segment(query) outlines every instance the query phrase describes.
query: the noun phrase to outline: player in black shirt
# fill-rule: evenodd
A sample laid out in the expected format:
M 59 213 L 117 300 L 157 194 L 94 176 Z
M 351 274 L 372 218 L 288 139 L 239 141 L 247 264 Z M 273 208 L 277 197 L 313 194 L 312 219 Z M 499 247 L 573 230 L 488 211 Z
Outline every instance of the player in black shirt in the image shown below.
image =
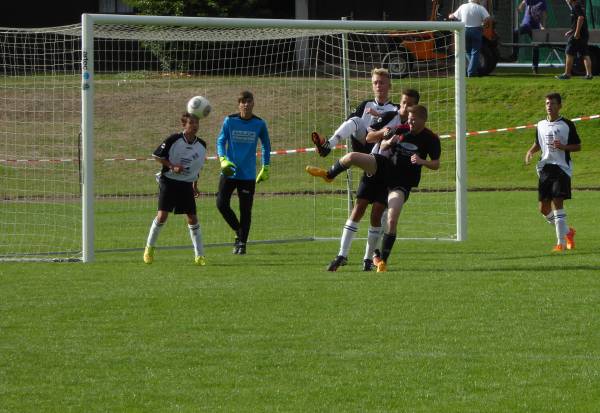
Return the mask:
M 158 212 L 150 228 L 144 253 L 144 262 L 150 265 L 153 261 L 155 245 L 160 231 L 166 222 L 170 211 L 176 214 L 186 214 L 191 239 L 194 247 L 196 265 L 205 265 L 205 260 L 200 227 L 197 216 L 195 199 L 199 194 L 197 186 L 200 171 L 204 164 L 206 156 L 206 145 L 205 141 L 196 137 L 199 127 L 199 119 L 193 115 L 184 112 L 181 118 L 183 132 L 173 134 L 163 141 L 152 154 L 162 166 L 161 171 L 158 175 L 159 191 Z
M 356 166 L 362 169 L 368 174 L 385 181 L 389 191 L 388 200 L 388 229 L 383 238 L 381 256 L 374 260 L 378 272 L 383 272 L 387 270 L 387 261 L 396 238 L 396 231 L 398 219 L 403 205 L 408 199 L 411 189 L 418 186 L 421 176 L 422 165 L 432 170 L 437 170 L 440 166 L 441 145 L 438 136 L 425 127 L 427 119 L 427 109 L 423 106 L 417 105 L 409 108 L 408 124 L 411 130 L 401 135 L 394 135 L 381 143 L 381 151 L 390 150 L 389 158 L 379 154 L 366 154 L 354 152 L 347 154 L 339 160 L 328 170 L 307 165 L 306 171 L 311 175 L 321 177 L 327 182 L 331 182 L 338 175 L 352 166 Z
M 585 79 L 591 80 L 593 78 L 592 73 L 592 66 L 588 48 L 589 32 L 584 10 L 579 0 L 566 0 L 570 9 L 571 26 L 569 31 L 564 35 L 568 37 L 565 53 L 566 54 L 565 65 L 565 72 L 555 78 L 562 80 L 570 79 L 571 75 L 575 56 L 579 55 L 583 56 L 584 64 L 586 72 Z
M 327 268 L 328 271 L 336 271 L 341 266 L 346 264 L 353 239 L 358 230 L 359 224 L 369 204 L 371 205 L 370 223 L 363 261 L 363 271 L 371 271 L 373 267 L 372 259 L 374 251 L 378 246 L 384 231 L 383 226 L 387 220 L 383 216 L 387 206 L 388 191 L 384 181 L 363 173 L 356 194 L 356 201 L 350 215 L 344 225 L 340 242 L 340 248 L 338 254 L 331 262 Z M 405 89 L 402 93 L 400 106 L 398 110 L 383 113 L 368 129 L 368 133 L 366 137 L 366 144 L 361 146 L 361 149 L 368 149 L 368 151 L 358 150 L 353 151 L 367 153 L 379 153 L 379 143 L 383 136 L 384 129 L 389 131 L 392 126 L 397 127 L 406 122 L 408 117 L 407 108 L 418 103 L 420 96 L 417 90 L 411 89 Z

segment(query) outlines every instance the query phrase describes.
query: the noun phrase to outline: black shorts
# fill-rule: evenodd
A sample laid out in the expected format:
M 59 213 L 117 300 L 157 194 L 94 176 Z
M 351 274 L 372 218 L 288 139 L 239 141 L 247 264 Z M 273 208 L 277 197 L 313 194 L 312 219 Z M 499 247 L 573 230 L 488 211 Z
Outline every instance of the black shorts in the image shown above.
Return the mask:
M 181 214 L 196 215 L 196 206 L 192 182 L 178 181 L 161 176 L 159 180 L 159 191 L 158 210 L 170 212 L 174 211 L 175 214 Z
M 357 191 L 356 197 L 362 199 L 368 200 L 370 204 L 377 202 L 387 206 L 388 191 L 387 187 L 384 181 L 380 179 L 377 175 L 370 176 L 363 174 L 360 181 Z
M 588 42 L 588 38 L 581 38 L 577 39 L 570 37 L 567 42 L 565 53 L 568 55 L 575 56 L 579 55 L 584 56 L 589 56 Z
M 377 165 L 377 171 L 374 176 L 383 181 L 388 189 L 388 192 L 395 191 L 400 191 L 404 193 L 406 202 L 408 200 L 412 187 L 413 186 L 399 175 L 397 169 L 389 158 L 383 156 L 378 154 L 374 154 Z
M 538 201 L 551 200 L 555 198 L 571 199 L 571 179 L 558 165 L 545 165 L 540 173 L 538 185 Z

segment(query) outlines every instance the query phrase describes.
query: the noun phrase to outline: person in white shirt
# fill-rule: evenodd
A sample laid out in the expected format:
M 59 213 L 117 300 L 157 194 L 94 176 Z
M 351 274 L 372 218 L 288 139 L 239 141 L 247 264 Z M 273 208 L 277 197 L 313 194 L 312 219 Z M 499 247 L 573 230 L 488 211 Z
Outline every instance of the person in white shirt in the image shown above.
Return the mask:
M 573 122 L 560 116 L 561 102 L 561 96 L 557 93 L 549 93 L 545 99 L 547 118 L 537 123 L 535 141 L 526 153 L 525 163 L 529 164 L 536 152 L 541 151 L 541 158 L 536 167 L 539 178 L 538 187 L 539 210 L 548 222 L 554 225 L 558 242 L 552 251 L 556 252 L 574 249 L 574 242 L 575 230 L 567 225 L 567 215 L 563 207 L 564 200 L 571 198 L 571 186 L 572 164 L 570 154 L 581 150 L 581 142 Z
M 483 25 L 489 23 L 490 16 L 487 10 L 479 4 L 479 0 L 469 0 L 469 2 L 460 6 L 455 12 L 450 14 L 448 18 L 459 20 L 465 24 L 466 29 L 465 33 L 466 41 L 466 52 L 469 57 L 469 63 L 467 73 L 468 77 L 478 76 L 479 62 L 479 55 L 482 44 L 483 34 Z

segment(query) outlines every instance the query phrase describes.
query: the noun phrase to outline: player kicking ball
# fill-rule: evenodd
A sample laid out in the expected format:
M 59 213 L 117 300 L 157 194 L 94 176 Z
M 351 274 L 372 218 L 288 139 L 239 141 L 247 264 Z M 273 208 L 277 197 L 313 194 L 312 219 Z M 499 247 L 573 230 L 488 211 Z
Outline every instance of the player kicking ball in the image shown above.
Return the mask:
M 350 214 L 343 227 L 338 255 L 329 263 L 327 271 L 336 271 L 339 267 L 347 264 L 348 256 L 354 237 L 358 230 L 360 222 L 366 211 L 367 207 L 371 204 L 370 222 L 362 267 L 363 271 L 370 271 L 375 269 L 372 259 L 373 255 L 381 240 L 387 219 L 386 210 L 387 206 L 388 190 L 384 181 L 363 173 L 356 192 L 356 201 Z M 399 110 L 384 113 L 377 121 L 369 127 L 364 148 L 368 149 L 368 153 L 380 153 L 380 142 L 386 133 L 393 135 L 395 130 L 407 131 L 408 107 L 418 104 L 420 96 L 417 90 L 411 89 L 405 89 L 402 93 Z
M 575 248 L 575 229 L 567 225 L 567 215 L 564 208 L 564 200 L 571 198 L 571 182 L 572 170 L 570 153 L 581 151 L 581 142 L 573 122 L 560 116 L 562 101 L 560 94 L 556 93 L 551 93 L 545 96 L 545 105 L 547 118 L 537 123 L 535 141 L 526 154 L 524 163 L 529 164 L 534 154 L 541 150 L 541 158 L 536 167 L 539 179 L 538 184 L 538 190 L 539 210 L 549 224 L 554 225 L 557 239 L 553 252 L 561 252 Z
M 374 98 L 370 100 L 366 100 L 359 104 L 355 111 L 339 126 L 330 138 L 327 141 L 316 132 L 312 132 L 311 139 L 321 157 L 326 157 L 331 151 L 342 140 L 350 140 L 353 152 L 369 153 L 371 150 L 366 148 L 367 144 L 366 139 L 369 127 L 374 123 L 386 112 L 394 112 L 399 109 L 396 105 L 388 101 L 388 97 L 391 86 L 391 78 L 388 70 L 383 68 L 374 68 L 371 73 L 371 81 Z
M 412 188 L 418 186 L 421 178 L 421 170 L 423 166 L 432 170 L 438 170 L 440 166 L 441 147 L 439 137 L 425 126 L 428 116 L 426 106 L 416 105 L 409 108 L 408 123 L 409 131 L 400 135 L 396 134 L 382 141 L 380 147 L 380 151 L 388 151 L 388 158 L 380 153 L 374 154 L 368 154 L 353 152 L 347 154 L 341 158 L 328 170 L 312 166 L 307 166 L 306 170 L 310 175 L 323 178 L 327 182 L 332 182 L 336 176 L 353 166 L 361 168 L 365 173 L 383 181 L 388 189 L 388 211 L 387 232 L 383 235 L 381 254 L 373 259 L 379 273 L 387 271 L 387 262 L 396 238 L 397 224 L 402 209 L 409 197 Z

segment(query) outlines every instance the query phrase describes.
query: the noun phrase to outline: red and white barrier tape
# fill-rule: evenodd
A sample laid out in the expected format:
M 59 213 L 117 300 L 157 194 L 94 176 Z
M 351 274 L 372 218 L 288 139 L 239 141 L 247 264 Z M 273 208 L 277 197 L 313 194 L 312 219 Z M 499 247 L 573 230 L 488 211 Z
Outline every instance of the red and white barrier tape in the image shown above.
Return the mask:
M 532 129 L 537 126 L 534 124 L 527 124 L 527 125 L 512 127 L 467 132 L 466 137 L 503 132 L 511 132 L 524 129 Z M 20 159 L 0 159 L 0 163 L 18 164 L 19 163 L 61 163 L 76 162 L 79 160 L 67 158 L 65 159 L 42 159 L 38 160 Z M 312 147 L 308 148 L 301 148 L 285 150 L 277 150 L 269 152 L 272 155 L 283 155 L 301 153 L 315 152 L 317 148 Z M 154 158 L 104 158 L 102 162 L 133 161 L 154 161 Z M 600 114 L 596 115 L 584 116 L 571 119 L 572 122 L 586 121 L 596 119 L 600 119 Z M 455 134 L 445 134 L 440 136 L 441 139 L 446 139 L 455 137 Z M 217 160 L 218 156 L 208 156 L 206 160 Z M 336 148 L 346 148 L 346 145 L 337 145 Z M 262 154 L 258 153 L 259 157 Z

